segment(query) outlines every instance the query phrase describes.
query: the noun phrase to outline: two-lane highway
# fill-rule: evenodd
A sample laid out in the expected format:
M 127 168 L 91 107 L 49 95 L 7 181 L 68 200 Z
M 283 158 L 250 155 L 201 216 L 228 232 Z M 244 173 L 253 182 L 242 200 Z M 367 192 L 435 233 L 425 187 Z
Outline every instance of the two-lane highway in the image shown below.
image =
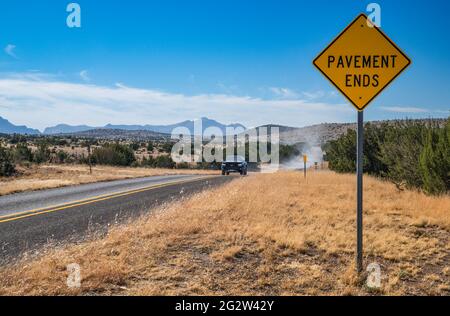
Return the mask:
M 191 175 L 170 175 L 96 183 L 46 190 L 20 193 L 0 197 L 0 262 L 8 261 L 17 257 L 27 251 L 39 250 L 42 246 L 51 242 L 58 242 L 71 240 L 76 241 L 82 240 L 92 230 L 99 232 L 106 231 L 107 226 L 125 219 L 137 216 L 149 211 L 156 206 L 215 185 L 222 184 L 232 178 L 228 177 Z

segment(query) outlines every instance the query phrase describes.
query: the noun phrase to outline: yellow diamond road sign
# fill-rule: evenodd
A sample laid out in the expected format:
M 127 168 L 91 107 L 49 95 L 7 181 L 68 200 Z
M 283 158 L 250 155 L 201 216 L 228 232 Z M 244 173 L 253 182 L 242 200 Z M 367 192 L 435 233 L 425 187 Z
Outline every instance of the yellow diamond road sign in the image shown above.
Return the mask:
M 405 69 L 410 65 L 411 61 L 385 34 L 368 19 L 366 15 L 361 14 L 314 60 L 314 64 L 347 98 L 360 112 L 385 88 Z

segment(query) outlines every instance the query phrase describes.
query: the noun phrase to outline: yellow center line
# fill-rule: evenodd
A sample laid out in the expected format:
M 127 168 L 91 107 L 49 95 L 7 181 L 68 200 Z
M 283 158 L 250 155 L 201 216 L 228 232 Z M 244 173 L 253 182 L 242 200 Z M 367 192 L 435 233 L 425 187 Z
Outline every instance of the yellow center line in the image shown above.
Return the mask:
M 144 188 L 126 191 L 117 192 L 110 194 L 105 194 L 84 199 L 70 202 L 54 206 L 50 206 L 38 209 L 31 210 L 5 215 L 0 217 L 0 223 L 10 222 L 13 221 L 34 216 L 50 213 L 67 209 L 85 205 L 120 197 L 126 196 L 143 192 L 148 191 L 159 188 L 166 187 L 178 184 L 188 183 L 215 177 L 216 176 L 204 176 L 200 177 L 197 177 L 193 179 L 169 182 L 168 183 L 158 184 Z

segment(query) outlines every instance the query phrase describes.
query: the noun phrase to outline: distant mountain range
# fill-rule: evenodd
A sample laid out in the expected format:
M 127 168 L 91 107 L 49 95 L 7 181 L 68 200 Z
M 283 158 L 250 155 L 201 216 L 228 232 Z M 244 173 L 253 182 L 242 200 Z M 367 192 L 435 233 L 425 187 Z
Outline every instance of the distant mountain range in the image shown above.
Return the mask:
M 107 130 L 140 131 L 144 131 L 162 134 L 171 134 L 175 128 L 185 128 L 194 136 L 194 127 L 195 121 L 189 120 L 175 124 L 167 125 L 115 125 L 109 124 L 102 127 L 98 127 L 83 125 L 74 126 L 65 124 L 61 124 L 51 127 L 46 128 L 43 133 L 36 129 L 32 129 L 25 126 L 17 126 L 11 123 L 7 120 L 0 117 L 0 133 L 9 134 L 20 134 L 37 135 L 42 134 L 47 135 L 72 134 L 96 130 Z M 225 136 L 228 127 L 230 128 L 246 130 L 245 126 L 239 123 L 226 125 L 214 120 L 204 117 L 200 119 L 202 123 L 202 133 L 205 133 L 206 129 L 213 127 L 220 129 Z
M 7 120 L 1 117 L 0 118 L 0 133 L 7 134 L 20 134 L 35 135 L 39 135 L 40 131 L 36 129 L 29 128 L 25 126 L 17 126 L 13 124 Z
M 53 127 L 49 127 L 44 130 L 44 135 L 51 135 L 75 133 L 101 129 L 114 130 L 137 131 L 147 131 L 164 134 L 171 134 L 175 128 L 186 128 L 194 136 L 194 125 L 196 121 L 189 120 L 175 124 L 167 125 L 115 125 L 109 124 L 102 127 L 96 127 L 83 125 L 77 126 L 73 126 L 62 124 Z M 211 119 L 205 117 L 201 118 L 203 133 L 207 129 L 211 127 L 219 128 L 225 136 L 227 128 L 230 128 L 246 130 L 245 126 L 239 123 L 226 125 Z
M 43 134 L 38 130 L 29 128 L 25 126 L 17 126 L 0 117 L 0 133 L 7 134 L 50 135 L 71 135 L 84 138 L 111 139 L 131 139 L 135 140 L 158 139 L 165 139 L 169 138 L 173 130 L 178 127 L 183 127 L 190 131 L 191 135 L 194 135 L 194 121 L 190 120 L 170 125 L 113 125 L 109 124 L 103 127 L 94 127 L 85 125 L 75 126 L 62 124 L 52 127 L 46 128 Z M 242 124 L 235 124 L 225 125 L 209 118 L 202 118 L 203 136 L 207 138 L 212 135 L 204 130 L 211 127 L 219 128 L 225 136 L 227 127 L 238 128 L 250 135 L 257 135 L 261 132 L 261 129 L 265 127 L 269 130 L 275 128 L 279 128 L 280 142 L 286 144 L 308 143 L 312 145 L 319 145 L 328 141 L 336 139 L 341 135 L 346 133 L 348 129 L 356 129 L 356 123 L 326 123 L 310 126 L 300 128 L 277 125 L 265 125 L 252 129 L 248 129 Z M 437 122 L 445 125 L 446 119 L 422 119 L 415 121 Z M 372 124 L 376 125 L 385 122 L 393 123 L 397 121 L 373 121 Z M 248 137 L 253 140 L 253 136 Z
M 64 136 L 74 136 L 78 138 L 88 139 L 111 140 L 133 140 L 131 141 L 165 140 L 172 139 L 170 134 L 157 133 L 157 132 L 141 130 L 134 130 L 112 129 L 104 129 L 96 129 L 78 132 L 65 134 L 57 134 Z

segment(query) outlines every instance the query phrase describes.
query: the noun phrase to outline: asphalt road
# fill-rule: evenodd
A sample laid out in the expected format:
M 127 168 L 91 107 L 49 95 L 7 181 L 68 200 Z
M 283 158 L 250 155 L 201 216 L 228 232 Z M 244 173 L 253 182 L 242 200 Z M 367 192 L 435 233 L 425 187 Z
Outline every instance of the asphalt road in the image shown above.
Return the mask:
M 109 225 L 150 212 L 152 208 L 210 187 L 222 184 L 229 181 L 232 177 L 210 176 L 176 175 L 172 176 L 162 176 L 105 182 L 39 191 L 21 193 L 0 197 L 0 262 L 7 262 L 13 260 L 26 252 L 31 254 L 40 251 L 44 245 L 52 245 L 67 241 L 72 242 L 80 241 L 94 233 L 99 234 L 106 232 Z

